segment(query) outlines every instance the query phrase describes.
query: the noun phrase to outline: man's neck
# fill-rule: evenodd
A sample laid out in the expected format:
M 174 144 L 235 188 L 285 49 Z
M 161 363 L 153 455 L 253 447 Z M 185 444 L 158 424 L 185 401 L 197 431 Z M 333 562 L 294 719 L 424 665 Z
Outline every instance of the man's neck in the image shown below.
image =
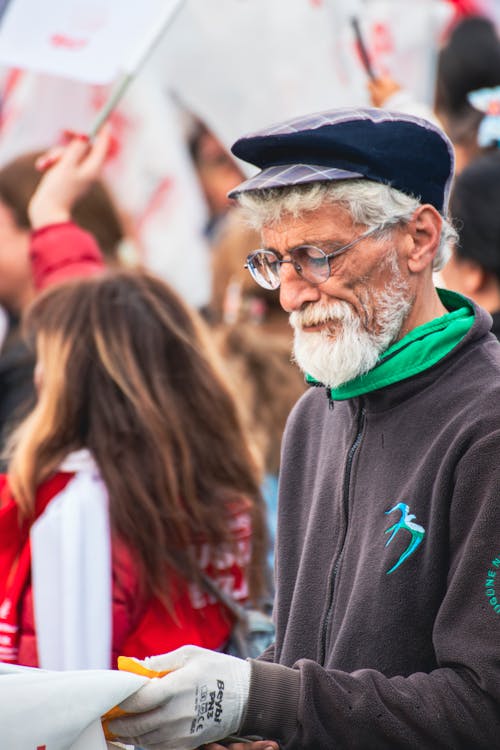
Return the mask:
M 441 301 L 433 284 L 429 282 L 421 291 L 416 294 L 414 303 L 409 314 L 402 327 L 398 338 L 401 339 L 413 329 L 434 319 L 445 315 L 448 311 Z

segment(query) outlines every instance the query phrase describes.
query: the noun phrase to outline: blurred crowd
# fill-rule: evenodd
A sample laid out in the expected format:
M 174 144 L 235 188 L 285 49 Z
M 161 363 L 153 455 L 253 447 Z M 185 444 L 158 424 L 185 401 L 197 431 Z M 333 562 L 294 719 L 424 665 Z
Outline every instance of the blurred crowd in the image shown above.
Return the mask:
M 493 332 L 500 337 L 500 224 L 494 207 L 498 198 L 500 170 L 499 152 L 500 136 L 500 48 L 497 30 L 490 19 L 472 15 L 451 28 L 447 39 L 437 56 L 434 109 L 426 111 L 425 105 L 414 100 L 401 82 L 385 77 L 370 81 L 369 88 L 372 103 L 377 106 L 420 114 L 436 121 L 450 137 L 455 149 L 455 178 L 451 193 L 450 212 L 460 237 L 452 258 L 442 272 L 441 283 L 470 297 L 487 309 L 493 317 Z
M 268 611 L 273 601 L 272 543 L 275 532 L 281 437 L 288 414 L 307 386 L 291 357 L 292 332 L 277 293 L 257 287 L 244 267 L 247 255 L 259 246 L 259 237 L 226 194 L 244 179 L 240 166 L 205 123 L 193 116 L 186 131 L 187 145 L 207 207 L 205 235 L 210 252 L 211 300 L 202 309 L 192 309 L 172 288 L 123 252 L 123 240 L 130 232 L 121 209 L 100 176 L 111 141 L 106 127 L 91 144 L 82 136 L 48 153 L 26 153 L 0 168 L 0 303 L 7 317 L 0 353 L 0 435 L 3 477 L 0 484 L 0 614 L 0 660 L 50 667 L 106 666 L 98 658 L 81 663 L 53 655 L 41 633 L 44 607 L 33 590 L 31 569 L 51 538 L 42 521 L 49 503 L 77 502 L 81 476 L 90 475 L 99 489 L 97 506 L 83 511 L 80 535 L 87 533 L 101 512 L 110 545 L 107 591 L 113 603 L 107 643 L 111 667 L 120 653 L 139 657 L 166 651 L 188 642 L 218 649 L 227 646 L 236 615 L 223 603 L 226 595 L 241 605 Z M 492 314 L 494 333 L 500 338 L 500 213 L 495 209 L 500 192 L 500 43 L 495 25 L 484 17 L 467 17 L 449 29 L 437 57 L 434 108 L 415 100 L 403 82 L 384 76 L 369 79 L 366 90 L 374 106 L 422 114 L 440 123 L 455 147 L 457 172 L 451 194 L 451 214 L 460 239 L 438 282 L 473 299 Z M 38 550 L 29 548 L 30 528 L 39 521 Z M 73 533 L 62 511 L 63 534 Z M 217 588 L 206 587 L 207 576 Z

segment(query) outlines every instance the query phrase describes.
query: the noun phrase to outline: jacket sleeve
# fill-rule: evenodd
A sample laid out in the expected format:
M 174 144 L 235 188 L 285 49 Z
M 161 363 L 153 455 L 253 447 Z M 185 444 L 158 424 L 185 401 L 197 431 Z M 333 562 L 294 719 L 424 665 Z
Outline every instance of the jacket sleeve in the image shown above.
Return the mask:
M 272 644 L 265 649 L 265 650 L 258 658 L 259 661 L 272 662 L 274 661 L 275 655 L 275 645 L 273 642 Z
M 91 234 L 85 231 L 72 222 L 64 222 L 45 226 L 32 232 L 31 238 L 30 257 L 35 288 L 40 291 L 56 283 L 77 277 L 84 277 L 101 272 L 105 266 L 99 247 Z
M 456 467 L 454 491 L 449 517 L 449 544 L 449 561 L 447 585 L 434 625 L 432 636 L 438 668 L 430 673 L 419 673 L 388 678 L 380 672 L 368 669 L 351 673 L 325 669 L 313 661 L 303 660 L 290 667 L 258 661 L 252 662 L 252 677 L 247 711 L 240 732 L 279 740 L 286 750 L 342 750 L 355 747 L 359 750 L 378 750 L 383 748 L 471 750 L 490 750 L 498 745 L 500 733 L 500 521 L 500 468 L 498 460 L 500 437 L 500 431 L 474 443 Z

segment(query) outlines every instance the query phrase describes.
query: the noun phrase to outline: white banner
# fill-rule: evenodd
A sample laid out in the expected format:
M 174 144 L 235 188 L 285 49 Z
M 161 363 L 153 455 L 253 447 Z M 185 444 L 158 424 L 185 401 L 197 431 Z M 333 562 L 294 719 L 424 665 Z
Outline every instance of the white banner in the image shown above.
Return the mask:
M 368 105 L 367 77 L 358 55 L 350 17 L 357 14 L 377 73 L 388 72 L 417 97 L 432 100 L 432 73 L 438 38 L 448 4 L 442 0 L 420 0 L 401 10 L 401 0 L 186 0 L 158 46 L 111 117 L 117 148 L 105 175 L 135 229 L 143 261 L 172 284 L 190 302 L 199 307 L 208 301 L 210 284 L 207 245 L 203 230 L 209 215 L 188 154 L 182 121 L 170 95 L 205 122 L 227 148 L 242 134 L 292 116 L 339 106 Z M 65 127 L 86 132 L 109 94 L 109 87 L 97 87 L 56 77 L 9 69 L 1 86 L 0 166 L 24 151 L 53 145 Z M 121 14 L 138 6 L 142 15 L 152 2 L 119 2 Z M 12 8 L 25 2 L 44 9 L 57 0 L 12 0 Z M 80 0 L 79 5 L 89 10 L 92 6 L 108 7 L 112 0 Z M 72 0 L 59 0 L 66 9 L 79 4 Z M 251 171 L 247 164 L 240 164 L 242 170 Z M 37 27 L 30 21 L 26 28 Z
M 179 6 L 178 0 L 142 0 L 138 2 L 124 2 L 120 0 L 10 0 L 0 27 L 0 64 L 98 84 L 108 84 L 122 72 L 134 69 L 144 47 L 148 46 L 152 38 Z
M 437 0 L 421 0 L 417 3 L 406 3 L 403 14 L 400 0 L 368 0 L 361 9 L 358 16 L 375 75 L 379 76 L 388 75 L 414 94 L 417 99 L 432 106 L 434 90 L 435 72 L 435 65 L 441 32 L 452 15 L 452 10 L 448 4 Z
M 430 103 L 433 95 L 433 74 L 439 34 L 451 12 L 445 0 L 421 0 L 411 4 L 396 0 L 188 0 L 174 21 L 168 35 L 154 54 L 150 63 L 184 103 L 207 123 L 227 146 L 243 134 L 290 117 L 341 106 L 368 105 L 367 76 L 360 60 L 351 23 L 352 15 L 358 18 L 377 73 L 389 73 L 418 98 Z
M 188 153 L 180 118 L 164 89 L 157 72 L 147 66 L 133 82 L 125 97 L 110 117 L 115 147 L 106 167 L 105 177 L 134 232 L 133 241 L 143 263 L 168 281 L 190 304 L 199 307 L 207 303 L 210 291 L 209 256 L 203 230 L 209 215 Z M 0 88 L 0 97 L 3 101 L 0 135 L 0 167 L 24 152 L 47 148 L 57 142 L 64 127 L 79 132 L 87 132 L 109 94 L 109 87 L 95 87 L 61 78 L 24 71 L 8 71 Z
M 0 663 L 0 702 L 1 710 L 0 733 L 0 746 L 6 750 L 106 750 L 106 744 L 101 726 L 100 717 L 127 697 L 137 691 L 149 678 L 127 672 L 94 670 L 73 672 L 53 672 L 10 665 Z

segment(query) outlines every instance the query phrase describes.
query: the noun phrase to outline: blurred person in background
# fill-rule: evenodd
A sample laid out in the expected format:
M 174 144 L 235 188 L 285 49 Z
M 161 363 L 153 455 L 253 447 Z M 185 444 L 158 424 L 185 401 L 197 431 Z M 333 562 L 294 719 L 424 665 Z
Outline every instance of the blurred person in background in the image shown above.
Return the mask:
M 0 478 L 0 657 L 5 661 L 57 669 L 115 667 L 118 654 L 140 657 L 189 642 L 222 649 L 230 638 L 233 614 L 204 588 L 204 575 L 240 603 L 258 598 L 262 592 L 265 533 L 259 478 L 238 415 L 202 322 L 164 282 L 146 272 L 117 270 L 58 283 L 39 296 L 26 314 L 25 333 L 36 349 L 36 377 L 38 404 L 12 436 L 8 474 Z M 105 633 L 108 616 L 110 631 L 107 653 Z M 104 560 L 92 574 L 93 559 Z M 96 625 L 85 631 L 89 616 Z
M 439 52 L 437 63 L 434 108 L 436 114 L 454 145 L 456 154 L 456 172 L 458 173 L 474 158 L 481 154 L 482 150 L 478 142 L 478 130 L 485 115 L 473 107 L 468 99 L 471 92 L 500 85 L 500 41 L 494 25 L 489 19 L 478 16 L 461 20 L 453 29 L 448 40 Z
M 500 85 L 500 41 L 494 25 L 489 19 L 477 16 L 463 19 L 455 26 L 443 47 L 439 50 L 437 60 L 435 94 L 433 110 L 415 100 L 404 84 L 388 76 L 382 76 L 368 82 L 367 86 L 372 104 L 389 110 L 407 112 L 433 121 L 437 119 L 452 141 L 455 151 L 457 174 L 474 158 L 490 148 L 489 144 L 484 147 L 478 142 L 478 131 L 485 115 L 471 104 L 470 95 L 475 91 Z
M 88 181 L 82 194 L 64 197 L 72 204 L 66 214 L 43 209 L 44 217 L 35 227 L 28 215 L 28 206 L 43 176 L 35 166 L 40 154 L 30 153 L 15 159 L 0 170 L 0 305 L 7 311 L 8 321 L 7 333 L 0 350 L 0 451 L 4 447 L 7 436 L 34 402 L 33 372 L 34 366 L 33 354 L 28 350 L 19 333 L 19 319 L 34 296 L 42 273 L 46 280 L 60 278 L 64 261 L 63 248 L 72 243 L 74 236 L 68 223 L 70 219 L 75 222 L 76 231 L 79 226 L 91 233 L 97 247 L 85 246 L 72 266 L 72 274 L 86 273 L 102 266 L 101 253 L 107 264 L 119 264 L 118 253 L 123 231 L 119 213 L 107 188 L 97 178 Z M 35 273 L 39 278 L 33 278 L 30 255 L 35 257 Z
M 441 272 L 442 277 L 447 287 L 468 296 L 483 307 L 492 315 L 493 321 L 492 331 L 500 340 L 500 213 L 497 208 L 500 204 L 500 152 L 498 151 L 475 159 L 458 175 L 455 181 L 450 200 L 450 212 L 455 222 L 459 237 L 451 258 Z
M 228 198 L 228 193 L 245 177 L 232 156 L 206 124 L 197 118 L 193 118 L 189 129 L 188 142 L 188 148 L 198 180 L 207 204 L 209 218 L 206 228 L 206 234 L 209 241 L 214 240 L 232 203 Z
M 278 486 L 281 442 L 286 420 L 293 406 L 307 387 L 302 373 L 292 361 L 292 331 L 286 314 L 280 304 L 278 291 L 270 292 L 259 287 L 254 283 L 245 267 L 246 258 L 260 243 L 260 235 L 245 222 L 242 210 L 234 206 L 229 211 L 212 249 L 212 296 L 208 315 L 229 376 L 236 392 L 246 427 L 257 448 L 265 474 L 263 487 L 270 537 L 269 565 L 271 574 L 274 562 L 273 548 L 276 531 Z
M 267 333 L 285 335 L 291 340 L 292 335 L 287 317 L 279 303 L 279 295 L 275 293 L 265 297 L 262 290 L 253 283 L 245 267 L 247 255 L 259 244 L 259 235 L 247 222 L 242 211 L 233 202 L 212 246 L 211 261 L 211 280 L 212 288 L 208 316 L 209 320 L 216 325 L 222 323 L 230 325 L 238 323 L 251 323 Z
M 237 399 L 241 416 L 260 460 L 264 476 L 262 489 L 266 500 L 270 534 L 269 561 L 272 568 L 272 554 L 275 525 L 280 444 L 286 418 L 291 408 L 305 388 L 304 380 L 298 369 L 291 363 L 291 330 L 276 295 L 268 301 L 249 278 L 244 266 L 249 250 L 255 247 L 257 236 L 242 220 L 241 214 L 224 194 L 225 212 L 213 247 L 212 260 L 213 291 L 211 305 L 204 313 L 211 323 L 218 346 L 226 365 L 226 374 Z M 62 157 L 47 173 L 30 203 L 30 216 L 35 227 L 41 227 L 42 235 L 46 226 L 64 226 L 64 234 L 59 233 L 57 246 L 58 260 L 54 266 L 52 252 L 42 245 L 31 256 L 38 288 L 54 283 L 58 276 L 64 277 L 87 272 L 79 266 L 82 258 L 91 258 L 98 271 L 102 265 L 96 255 L 97 250 L 91 236 L 69 221 L 72 201 L 99 175 L 103 165 L 109 133 L 102 131 L 91 149 L 82 139 L 76 139 L 65 149 L 52 149 L 45 158 Z M 223 181 L 221 191 L 235 183 Z

